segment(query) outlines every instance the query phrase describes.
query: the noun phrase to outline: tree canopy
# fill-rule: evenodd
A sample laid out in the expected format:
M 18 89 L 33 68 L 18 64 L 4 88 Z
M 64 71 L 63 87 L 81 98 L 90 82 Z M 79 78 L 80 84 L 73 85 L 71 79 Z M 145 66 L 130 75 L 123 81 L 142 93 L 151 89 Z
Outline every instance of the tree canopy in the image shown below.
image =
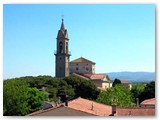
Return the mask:
M 29 88 L 29 85 L 25 82 L 18 79 L 12 79 L 10 80 L 6 80 L 4 81 L 3 92 L 3 114 L 8 116 L 18 116 L 25 115 L 31 112 L 42 109 L 42 105 L 41 103 L 48 98 L 48 95 L 46 93 L 42 92 L 35 88 Z
M 78 77 L 74 76 L 71 75 L 70 77 L 60 78 L 54 78 L 50 76 L 42 76 L 32 77 L 32 76 L 16 78 L 12 79 L 5 80 L 3 83 L 4 84 L 3 95 L 4 106 L 3 109 L 4 115 L 25 115 L 32 112 L 42 109 L 42 103 L 46 100 L 57 102 L 59 101 L 59 97 L 63 103 L 66 99 L 70 100 L 76 98 L 80 96 L 84 98 L 92 99 L 96 99 L 99 93 L 99 91 L 93 83 L 89 81 L 84 80 Z
M 132 104 L 133 98 L 131 93 L 129 89 L 125 87 L 124 87 L 120 84 L 115 85 L 114 87 L 110 88 L 106 91 L 101 91 L 96 101 L 104 104 L 111 105 L 116 105 L 122 107 L 128 107 L 132 106 Z
M 151 81 L 150 83 L 146 84 L 146 85 L 143 92 L 139 95 L 139 101 L 141 102 L 146 99 L 155 98 L 155 81 Z
M 136 98 L 139 98 L 141 93 L 144 91 L 145 85 L 141 83 L 139 83 L 134 85 L 133 84 L 131 91 L 132 94 L 134 98 L 134 102 L 136 102 Z
M 88 81 L 74 75 L 70 75 L 72 76 L 66 77 L 64 79 L 67 83 L 68 84 L 72 86 L 73 89 L 74 87 L 75 93 L 75 98 L 80 97 L 91 99 L 96 99 L 98 97 L 99 93 L 99 91 L 95 85 L 96 84 L 94 84 L 90 81 Z
M 121 84 L 121 80 L 120 80 L 116 78 L 114 81 L 112 86 L 114 87 L 115 85 L 120 84 Z

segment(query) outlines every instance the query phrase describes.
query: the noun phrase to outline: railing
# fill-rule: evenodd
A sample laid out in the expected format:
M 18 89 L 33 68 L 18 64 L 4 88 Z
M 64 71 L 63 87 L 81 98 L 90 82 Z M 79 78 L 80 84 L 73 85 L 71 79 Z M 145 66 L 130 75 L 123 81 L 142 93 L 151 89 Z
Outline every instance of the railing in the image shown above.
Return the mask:
M 58 53 L 57 49 L 56 51 L 55 49 L 54 54 L 66 54 L 71 55 L 71 51 L 66 52 L 66 53 L 62 51 L 61 53 Z

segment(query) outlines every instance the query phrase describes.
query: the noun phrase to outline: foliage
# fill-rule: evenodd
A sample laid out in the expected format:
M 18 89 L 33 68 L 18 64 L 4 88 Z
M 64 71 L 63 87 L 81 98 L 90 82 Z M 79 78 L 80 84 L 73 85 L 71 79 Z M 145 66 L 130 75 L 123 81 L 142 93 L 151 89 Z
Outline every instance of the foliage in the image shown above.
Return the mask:
M 98 97 L 99 93 L 99 91 L 95 85 L 96 84 L 94 84 L 90 81 L 88 81 L 74 75 L 70 75 L 72 76 L 66 77 L 64 79 L 67 83 L 68 84 L 72 86 L 74 88 L 75 92 L 75 98 L 80 97 L 91 99 L 96 99 Z
M 114 87 L 110 88 L 106 91 L 101 91 L 96 101 L 104 104 L 111 105 L 116 105 L 122 107 L 128 107 L 132 106 L 132 102 L 133 100 L 132 95 L 129 89 L 125 87 L 124 87 L 120 84 L 115 85 Z
M 29 108 L 27 107 L 28 103 L 27 104 L 28 95 L 27 91 L 28 85 L 21 81 L 20 80 L 12 79 L 13 80 L 8 80 L 4 81 L 3 94 L 3 113 L 4 115 L 13 116 L 18 115 L 16 116 L 25 115 L 29 112 Z
M 155 98 L 155 81 L 152 81 L 146 85 L 143 92 L 139 95 L 139 98 L 140 102 L 141 102 L 146 99 Z
M 3 95 L 3 99 L 4 103 L 3 111 L 4 115 L 11 115 L 9 116 L 16 115 L 25 115 L 31 112 L 37 111 L 38 110 L 42 108 L 42 104 L 44 100 L 48 99 L 48 96 L 51 101 L 59 102 L 58 101 L 60 96 L 62 102 L 63 102 L 67 99 L 69 100 L 80 96 L 84 98 L 92 99 L 96 99 L 99 93 L 99 91 L 93 83 L 89 81 L 84 80 L 78 77 L 73 75 L 73 76 L 63 78 L 63 79 L 58 78 L 54 78 L 50 76 L 40 76 L 34 77 L 30 76 L 17 78 L 5 80 L 3 83 L 4 84 Z M 47 96 L 46 91 L 48 94 Z
M 42 105 L 45 100 L 48 100 L 48 93 L 39 91 L 37 88 L 28 88 L 28 97 L 29 95 L 27 102 L 28 102 L 29 112 L 32 112 L 37 111 L 41 109 L 42 109 Z
M 136 98 L 139 98 L 140 94 L 143 92 L 145 87 L 144 84 L 140 83 L 133 85 L 131 91 L 132 94 L 134 98 L 135 103 L 136 102 Z
M 25 115 L 31 112 L 38 110 L 42 108 L 42 102 L 48 98 L 48 95 L 45 93 L 39 91 L 38 89 L 34 88 L 29 88 L 29 86 L 26 82 L 26 81 L 19 79 L 15 78 L 15 79 L 6 80 L 4 81 L 3 94 L 3 114 L 6 116 L 20 116 Z
M 120 80 L 116 78 L 114 81 L 112 86 L 114 87 L 115 85 L 120 84 L 121 84 L 121 81 Z

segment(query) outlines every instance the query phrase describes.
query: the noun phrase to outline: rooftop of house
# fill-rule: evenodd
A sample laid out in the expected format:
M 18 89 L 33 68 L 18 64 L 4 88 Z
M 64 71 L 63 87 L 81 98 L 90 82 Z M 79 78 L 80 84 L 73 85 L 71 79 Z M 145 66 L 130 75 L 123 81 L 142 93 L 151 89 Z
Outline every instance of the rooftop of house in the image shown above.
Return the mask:
M 155 108 L 140 108 L 134 107 L 136 108 L 133 107 L 131 108 L 117 108 L 116 110 L 116 114 L 114 115 L 119 116 L 154 116 L 155 114 Z
M 132 83 L 126 80 L 120 80 L 122 84 L 130 84 Z M 114 80 L 110 80 L 113 82 L 114 82 Z
M 155 98 L 150 98 L 152 99 L 148 99 L 141 102 L 141 105 L 155 105 Z
M 79 110 L 85 112 L 99 116 L 108 116 L 112 114 L 112 107 L 104 104 L 99 103 L 89 100 L 79 97 L 79 98 L 73 100 L 68 103 L 68 107 L 72 108 L 73 109 Z
M 64 110 L 72 110 L 76 111 L 78 117 L 78 115 L 87 115 L 104 116 L 108 116 L 112 114 L 112 107 L 110 106 L 99 103 L 89 100 L 79 97 L 79 98 L 73 100 L 68 102 L 68 106 L 65 106 L 61 104 L 60 106 L 60 104 L 55 107 L 44 110 L 37 111 L 30 114 L 27 116 L 35 116 L 42 115 L 46 115 L 50 116 L 54 114 L 55 115 L 60 115 L 64 116 L 63 115 Z M 59 109 L 61 108 L 63 107 L 63 109 Z M 72 116 L 72 114 L 69 115 Z M 65 112 L 64 114 L 66 114 Z M 60 112 L 57 112 L 58 111 Z
M 82 57 L 79 58 L 74 60 L 69 63 L 89 63 L 96 64 L 96 63 Z

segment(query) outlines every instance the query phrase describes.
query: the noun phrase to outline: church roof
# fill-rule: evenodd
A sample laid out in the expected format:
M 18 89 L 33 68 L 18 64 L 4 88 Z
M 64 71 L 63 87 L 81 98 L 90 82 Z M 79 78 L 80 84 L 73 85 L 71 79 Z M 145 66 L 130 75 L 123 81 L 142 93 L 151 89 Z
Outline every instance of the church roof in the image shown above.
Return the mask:
M 73 63 L 89 63 L 96 64 L 96 63 L 82 57 L 79 58 L 72 61 L 70 62 Z
M 103 80 L 106 76 L 106 74 L 84 74 L 82 75 L 90 79 L 91 80 Z

